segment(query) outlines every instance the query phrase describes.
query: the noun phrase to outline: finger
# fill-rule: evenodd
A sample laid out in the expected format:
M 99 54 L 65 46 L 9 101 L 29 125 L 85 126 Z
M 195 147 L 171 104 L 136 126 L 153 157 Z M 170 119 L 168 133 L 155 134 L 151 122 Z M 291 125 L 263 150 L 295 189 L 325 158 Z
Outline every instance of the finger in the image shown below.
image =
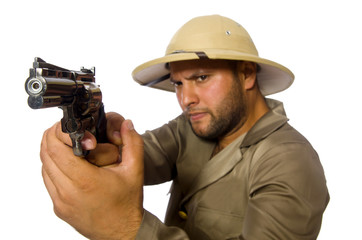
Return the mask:
M 108 113 L 107 114 L 107 135 L 109 142 L 110 142 L 117 145 L 121 145 L 123 143 L 122 142 L 120 134 L 120 129 L 121 125 L 124 120 L 124 118 L 120 115 L 116 113 L 112 112 Z M 97 140 L 94 135 L 87 131 L 86 132 L 81 142 L 83 150 L 91 150 L 95 149 L 97 144 Z
M 54 209 L 54 211 L 59 218 L 58 211 L 58 207 L 54 207 L 60 204 L 59 195 L 57 189 L 48 174 L 43 165 L 42 169 L 42 173 L 43 181 L 51 199 L 53 203 Z
M 105 143 L 107 144 L 98 144 L 96 148 L 90 152 L 88 156 L 86 157 L 87 161 L 88 161 L 97 166 L 102 167 L 114 164 L 120 162 L 120 154 L 119 147 L 113 144 Z
M 60 122 L 57 122 L 55 125 L 56 129 L 55 131 L 57 138 L 65 144 L 69 146 L 72 146 L 72 142 L 70 136 L 69 138 L 69 134 L 65 133 L 62 131 L 62 127 Z
M 58 193 L 57 189 L 48 174 L 47 171 L 43 165 L 42 169 L 42 173 L 43 181 L 48 192 L 53 202 L 53 203 L 58 201 Z
M 121 155 L 122 161 L 123 162 L 119 165 L 126 168 L 126 170 L 130 169 L 129 173 L 133 175 L 133 174 L 137 175 L 136 177 L 143 180 L 143 170 L 144 166 L 143 161 L 144 151 L 143 144 L 143 140 L 139 134 L 135 130 L 132 121 L 126 120 L 122 123 L 121 130 L 121 134 L 123 143 Z
M 88 131 L 86 131 L 82 140 L 81 141 L 82 149 L 85 150 L 93 150 L 95 149 L 97 145 L 97 141 L 95 136 Z
M 65 220 L 66 216 L 64 213 L 68 212 L 69 208 L 67 204 L 63 201 L 62 200 L 61 194 L 59 194 L 59 192 L 57 188 L 52 181 L 51 177 L 48 174 L 44 167 L 42 169 L 42 175 L 45 186 L 50 196 L 53 203 L 53 209 L 55 214 L 60 218 Z M 59 187 L 63 187 L 65 185 L 63 185 Z
M 49 143 L 47 140 L 52 137 L 48 136 L 52 133 L 51 129 L 45 130 L 41 144 L 40 158 L 42 162 L 42 172 L 47 174 L 46 175 L 53 184 L 56 184 L 60 186 L 64 181 L 69 181 L 69 179 L 58 167 L 54 161 L 54 160 L 49 154 Z M 60 140 L 59 143 L 63 145 L 65 144 L 62 144 Z M 56 183 L 60 181 L 61 184 Z M 55 128 L 55 126 L 52 127 Z
M 124 121 L 124 118 L 120 115 L 114 112 L 110 112 L 106 114 L 107 118 L 107 134 L 108 140 L 112 143 L 120 146 L 121 144 L 122 146 L 122 141 L 120 132 L 121 126 Z
M 87 131 L 86 131 L 82 140 L 81 141 L 82 148 L 85 150 L 92 150 L 96 147 L 97 143 L 96 139 L 94 135 Z M 62 130 L 62 127 L 60 122 L 56 123 L 56 130 L 55 132 L 58 139 L 68 146 L 72 146 L 72 142 L 70 137 L 68 133 L 64 133 Z
M 74 156 L 72 148 L 68 146 L 61 140 L 57 136 L 57 131 L 58 123 L 45 132 L 42 140 L 41 157 L 43 163 L 49 175 L 55 174 L 59 174 L 58 171 L 59 171 L 70 179 L 73 180 L 82 179 L 88 175 L 92 175 L 94 170 L 94 166 L 88 163 L 85 159 L 75 156 Z
M 54 212 L 60 212 L 56 210 L 60 208 L 63 203 L 62 199 L 65 191 L 64 189 L 71 189 L 72 187 L 70 179 L 59 169 L 47 152 L 47 144 L 44 144 L 44 141 L 42 141 L 41 148 L 41 152 L 40 156 L 43 164 L 42 167 L 42 174 L 44 183 L 47 190 L 52 200 L 54 207 Z M 49 135 L 49 129 L 44 134 L 43 138 L 47 138 L 48 133 Z

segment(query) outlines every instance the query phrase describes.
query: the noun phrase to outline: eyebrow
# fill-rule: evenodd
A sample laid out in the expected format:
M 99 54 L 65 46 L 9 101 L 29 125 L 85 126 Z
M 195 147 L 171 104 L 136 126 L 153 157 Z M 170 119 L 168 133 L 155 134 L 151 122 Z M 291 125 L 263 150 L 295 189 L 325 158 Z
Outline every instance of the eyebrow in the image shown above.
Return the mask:
M 207 70 L 203 69 L 198 69 L 200 70 L 195 70 L 195 72 L 193 72 L 190 76 L 184 77 L 184 79 L 189 80 L 193 80 L 198 78 L 199 76 L 204 75 L 208 75 L 213 71 L 206 69 Z M 178 82 L 178 80 L 173 79 L 171 73 L 170 76 L 170 81 L 173 82 Z
M 193 73 L 189 76 L 184 78 L 187 80 L 193 80 L 197 78 L 201 75 L 203 75 L 206 73 L 203 71 L 198 71 Z

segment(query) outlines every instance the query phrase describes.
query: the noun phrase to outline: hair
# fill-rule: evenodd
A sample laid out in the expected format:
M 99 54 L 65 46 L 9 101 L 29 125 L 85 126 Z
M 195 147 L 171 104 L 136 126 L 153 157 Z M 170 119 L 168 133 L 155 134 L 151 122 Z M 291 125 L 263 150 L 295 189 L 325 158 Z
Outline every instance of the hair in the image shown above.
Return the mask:
M 232 71 L 233 77 L 236 80 L 240 80 L 239 78 L 238 63 L 243 62 L 245 61 L 239 60 L 227 60 Z M 261 67 L 256 63 L 252 62 L 250 63 L 254 63 L 256 66 L 256 73 L 258 73 L 260 71 Z M 257 81 L 258 79 L 256 78 L 256 85 L 258 81 Z

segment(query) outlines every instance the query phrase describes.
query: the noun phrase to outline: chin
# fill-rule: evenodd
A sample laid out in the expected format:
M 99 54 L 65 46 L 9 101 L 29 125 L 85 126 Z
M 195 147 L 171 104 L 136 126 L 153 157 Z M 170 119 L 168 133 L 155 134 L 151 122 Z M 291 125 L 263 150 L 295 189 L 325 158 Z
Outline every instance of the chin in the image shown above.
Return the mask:
M 204 129 L 196 128 L 192 127 L 192 129 L 195 135 L 206 140 L 213 140 L 217 139 L 217 135 L 216 137 L 215 134 L 213 134 L 208 131 Z

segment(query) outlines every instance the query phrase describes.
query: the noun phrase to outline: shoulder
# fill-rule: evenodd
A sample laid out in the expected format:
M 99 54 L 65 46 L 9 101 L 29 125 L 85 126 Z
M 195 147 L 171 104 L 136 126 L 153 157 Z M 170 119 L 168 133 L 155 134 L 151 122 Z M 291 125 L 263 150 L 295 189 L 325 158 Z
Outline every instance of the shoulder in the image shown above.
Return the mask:
M 295 161 L 299 161 L 299 163 L 304 165 L 307 164 L 311 161 L 315 161 L 319 162 L 319 158 L 317 153 L 313 147 L 307 139 L 299 132 L 287 123 L 286 123 L 265 138 L 260 140 L 259 142 L 255 144 L 254 155 L 254 165 L 257 165 L 256 161 L 260 163 L 264 161 L 271 161 L 271 160 L 280 162 L 289 161 L 287 162 Z
M 312 148 L 312 146 L 310 143 L 302 134 L 287 123 L 285 123 L 279 128 L 273 132 L 265 138 L 260 140 L 261 141 L 257 144 L 259 148 L 264 147 L 265 149 L 277 147 L 275 146 L 285 146 L 290 144 L 301 145 L 299 146 L 306 145 Z
M 280 185 L 288 186 L 287 188 L 297 189 L 305 194 L 312 189 L 318 189 L 324 192 L 326 182 L 323 168 L 320 162 L 318 154 L 306 138 L 287 123 L 279 129 L 271 134 L 266 138 L 256 144 L 251 161 L 249 174 L 250 180 L 257 184 L 253 187 L 260 188 L 260 183 L 276 183 Z

